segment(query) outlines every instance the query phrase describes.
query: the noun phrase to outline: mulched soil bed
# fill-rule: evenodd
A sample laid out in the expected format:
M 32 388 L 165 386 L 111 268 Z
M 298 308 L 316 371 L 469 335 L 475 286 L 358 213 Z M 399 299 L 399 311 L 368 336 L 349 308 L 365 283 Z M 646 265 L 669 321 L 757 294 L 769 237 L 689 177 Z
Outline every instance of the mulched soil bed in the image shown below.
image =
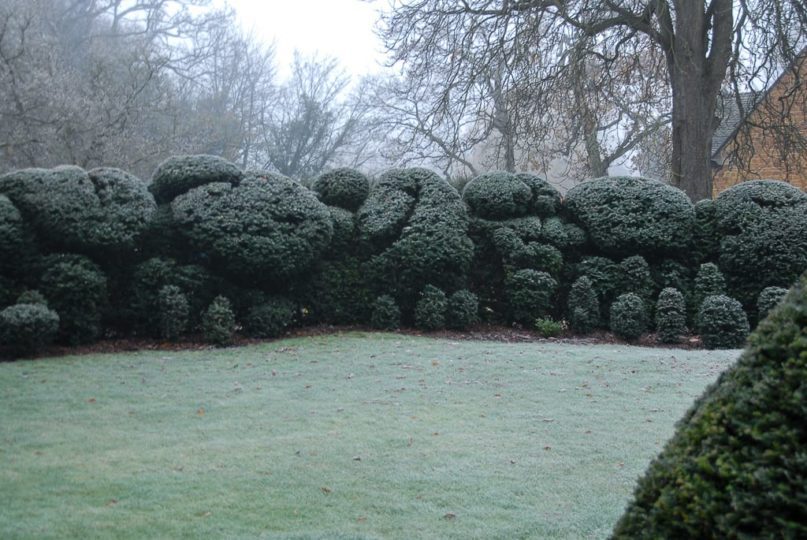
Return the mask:
M 521 328 L 497 325 L 479 324 L 465 331 L 452 331 L 424 332 L 413 329 L 403 329 L 396 332 L 402 335 L 438 338 L 460 341 L 493 341 L 513 343 L 528 343 L 532 342 L 561 343 L 580 345 L 603 344 L 630 344 L 647 347 L 676 348 L 691 350 L 703 348 L 698 336 L 688 336 L 679 344 L 667 344 L 659 343 L 655 334 L 646 334 L 636 341 L 628 343 L 618 338 L 610 332 L 599 331 L 583 337 L 567 336 L 544 338 L 536 332 Z M 187 337 L 177 342 L 169 342 L 148 338 L 114 338 L 104 339 L 89 345 L 72 347 L 64 346 L 52 346 L 35 357 L 45 357 L 105 353 L 113 353 L 146 350 L 178 351 L 189 350 L 207 350 L 214 347 L 201 340 L 201 335 Z M 373 328 L 362 326 L 344 326 L 319 325 L 294 329 L 281 338 L 329 335 L 350 332 L 376 332 Z M 236 336 L 232 346 L 239 346 L 257 344 L 276 340 L 258 339 Z M 0 359 L 6 360 L 11 359 L 0 354 Z

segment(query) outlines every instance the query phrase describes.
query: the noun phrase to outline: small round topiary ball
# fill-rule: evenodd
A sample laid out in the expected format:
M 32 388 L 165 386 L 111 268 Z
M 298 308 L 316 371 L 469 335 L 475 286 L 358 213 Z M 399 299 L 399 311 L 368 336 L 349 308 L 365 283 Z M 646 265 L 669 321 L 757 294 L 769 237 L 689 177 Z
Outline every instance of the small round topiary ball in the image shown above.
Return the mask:
M 713 295 L 705 298 L 697 314 L 697 327 L 704 345 L 707 349 L 728 349 L 742 347 L 750 331 L 748 319 L 739 301 L 724 295 Z
M 168 203 L 178 196 L 202 185 L 219 182 L 234 185 L 240 181 L 243 173 L 236 165 L 220 157 L 209 155 L 183 155 L 170 157 L 160 164 L 153 175 L 150 189 L 158 204 Z
M 683 295 L 679 290 L 669 287 L 662 290 L 658 297 L 655 313 L 656 324 L 659 340 L 664 343 L 677 343 L 687 331 L 686 324 L 686 303 Z
M 617 335 L 628 340 L 634 340 L 638 338 L 647 330 L 648 324 L 648 319 L 647 310 L 644 302 L 641 297 L 633 293 L 627 293 L 619 296 L 611 306 L 610 311 L 610 328 Z
M 448 303 L 445 293 L 440 289 L 431 285 L 427 285 L 424 289 L 419 300 L 416 305 L 414 315 L 416 327 L 423 330 L 432 331 L 444 329 L 446 320 L 446 314 Z
M 388 295 L 382 295 L 377 298 L 373 304 L 371 318 L 371 327 L 382 330 L 393 330 L 399 328 L 401 316 L 400 309 L 393 298 Z
M 479 308 L 479 304 L 477 295 L 467 290 L 463 289 L 456 292 L 449 296 L 446 314 L 446 324 L 448 328 L 459 330 L 464 330 L 469 326 L 477 323 L 479 319 L 478 314 Z
M 4 344 L 14 355 L 25 355 L 34 353 L 52 343 L 56 336 L 59 325 L 59 316 L 45 305 L 24 303 L 10 306 L 0 311 L 0 343 Z
M 360 172 L 350 168 L 338 168 L 320 175 L 315 181 L 312 188 L 324 204 L 341 208 L 354 212 L 365 202 L 370 190 L 370 184 L 368 178 Z

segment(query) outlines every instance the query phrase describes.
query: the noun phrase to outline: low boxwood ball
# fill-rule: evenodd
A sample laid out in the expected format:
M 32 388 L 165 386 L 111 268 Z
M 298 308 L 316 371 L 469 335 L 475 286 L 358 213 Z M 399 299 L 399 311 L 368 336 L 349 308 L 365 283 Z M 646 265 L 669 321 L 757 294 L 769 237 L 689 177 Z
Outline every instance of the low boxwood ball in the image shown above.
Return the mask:
M 516 175 L 504 172 L 494 172 L 479 175 L 466 185 L 463 191 L 463 199 L 474 215 L 487 219 L 499 220 L 523 216 L 529 212 L 533 197 L 533 193 L 531 187 Z

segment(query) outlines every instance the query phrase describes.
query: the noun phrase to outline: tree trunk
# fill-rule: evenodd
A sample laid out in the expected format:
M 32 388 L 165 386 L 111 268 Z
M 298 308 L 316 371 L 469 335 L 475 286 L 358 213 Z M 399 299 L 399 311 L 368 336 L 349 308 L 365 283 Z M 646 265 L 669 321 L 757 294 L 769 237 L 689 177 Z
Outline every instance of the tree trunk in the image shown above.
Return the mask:
M 673 97 L 672 137 L 673 141 L 672 170 L 672 184 L 682 189 L 693 202 L 712 197 L 713 175 L 711 167 L 711 143 L 715 128 L 715 111 L 718 94 L 726 72 L 731 52 L 731 35 L 733 24 L 732 0 L 712 0 L 707 11 L 703 3 L 690 0 L 674 0 L 676 15 L 674 37 L 665 51 L 667 58 Z

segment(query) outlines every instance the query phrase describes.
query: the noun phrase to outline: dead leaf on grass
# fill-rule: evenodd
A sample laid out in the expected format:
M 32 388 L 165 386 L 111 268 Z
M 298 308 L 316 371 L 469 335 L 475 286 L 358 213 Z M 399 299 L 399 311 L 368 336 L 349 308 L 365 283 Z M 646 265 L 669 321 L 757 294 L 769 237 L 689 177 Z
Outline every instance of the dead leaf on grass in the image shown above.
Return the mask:
M 456 514 L 452 513 L 448 512 L 450 513 L 446 513 L 443 517 L 444 520 L 449 520 L 447 521 L 453 520 L 456 518 Z
M 323 493 L 327 495 L 333 492 L 332 491 L 330 488 L 329 488 L 324 486 L 320 488 Z
M 197 415 L 201 417 L 202 416 L 204 416 L 205 412 L 205 411 L 204 407 L 200 407 L 197 411 Z
M 87 403 L 96 403 L 96 399 L 95 398 L 91 398 L 87 400 Z

